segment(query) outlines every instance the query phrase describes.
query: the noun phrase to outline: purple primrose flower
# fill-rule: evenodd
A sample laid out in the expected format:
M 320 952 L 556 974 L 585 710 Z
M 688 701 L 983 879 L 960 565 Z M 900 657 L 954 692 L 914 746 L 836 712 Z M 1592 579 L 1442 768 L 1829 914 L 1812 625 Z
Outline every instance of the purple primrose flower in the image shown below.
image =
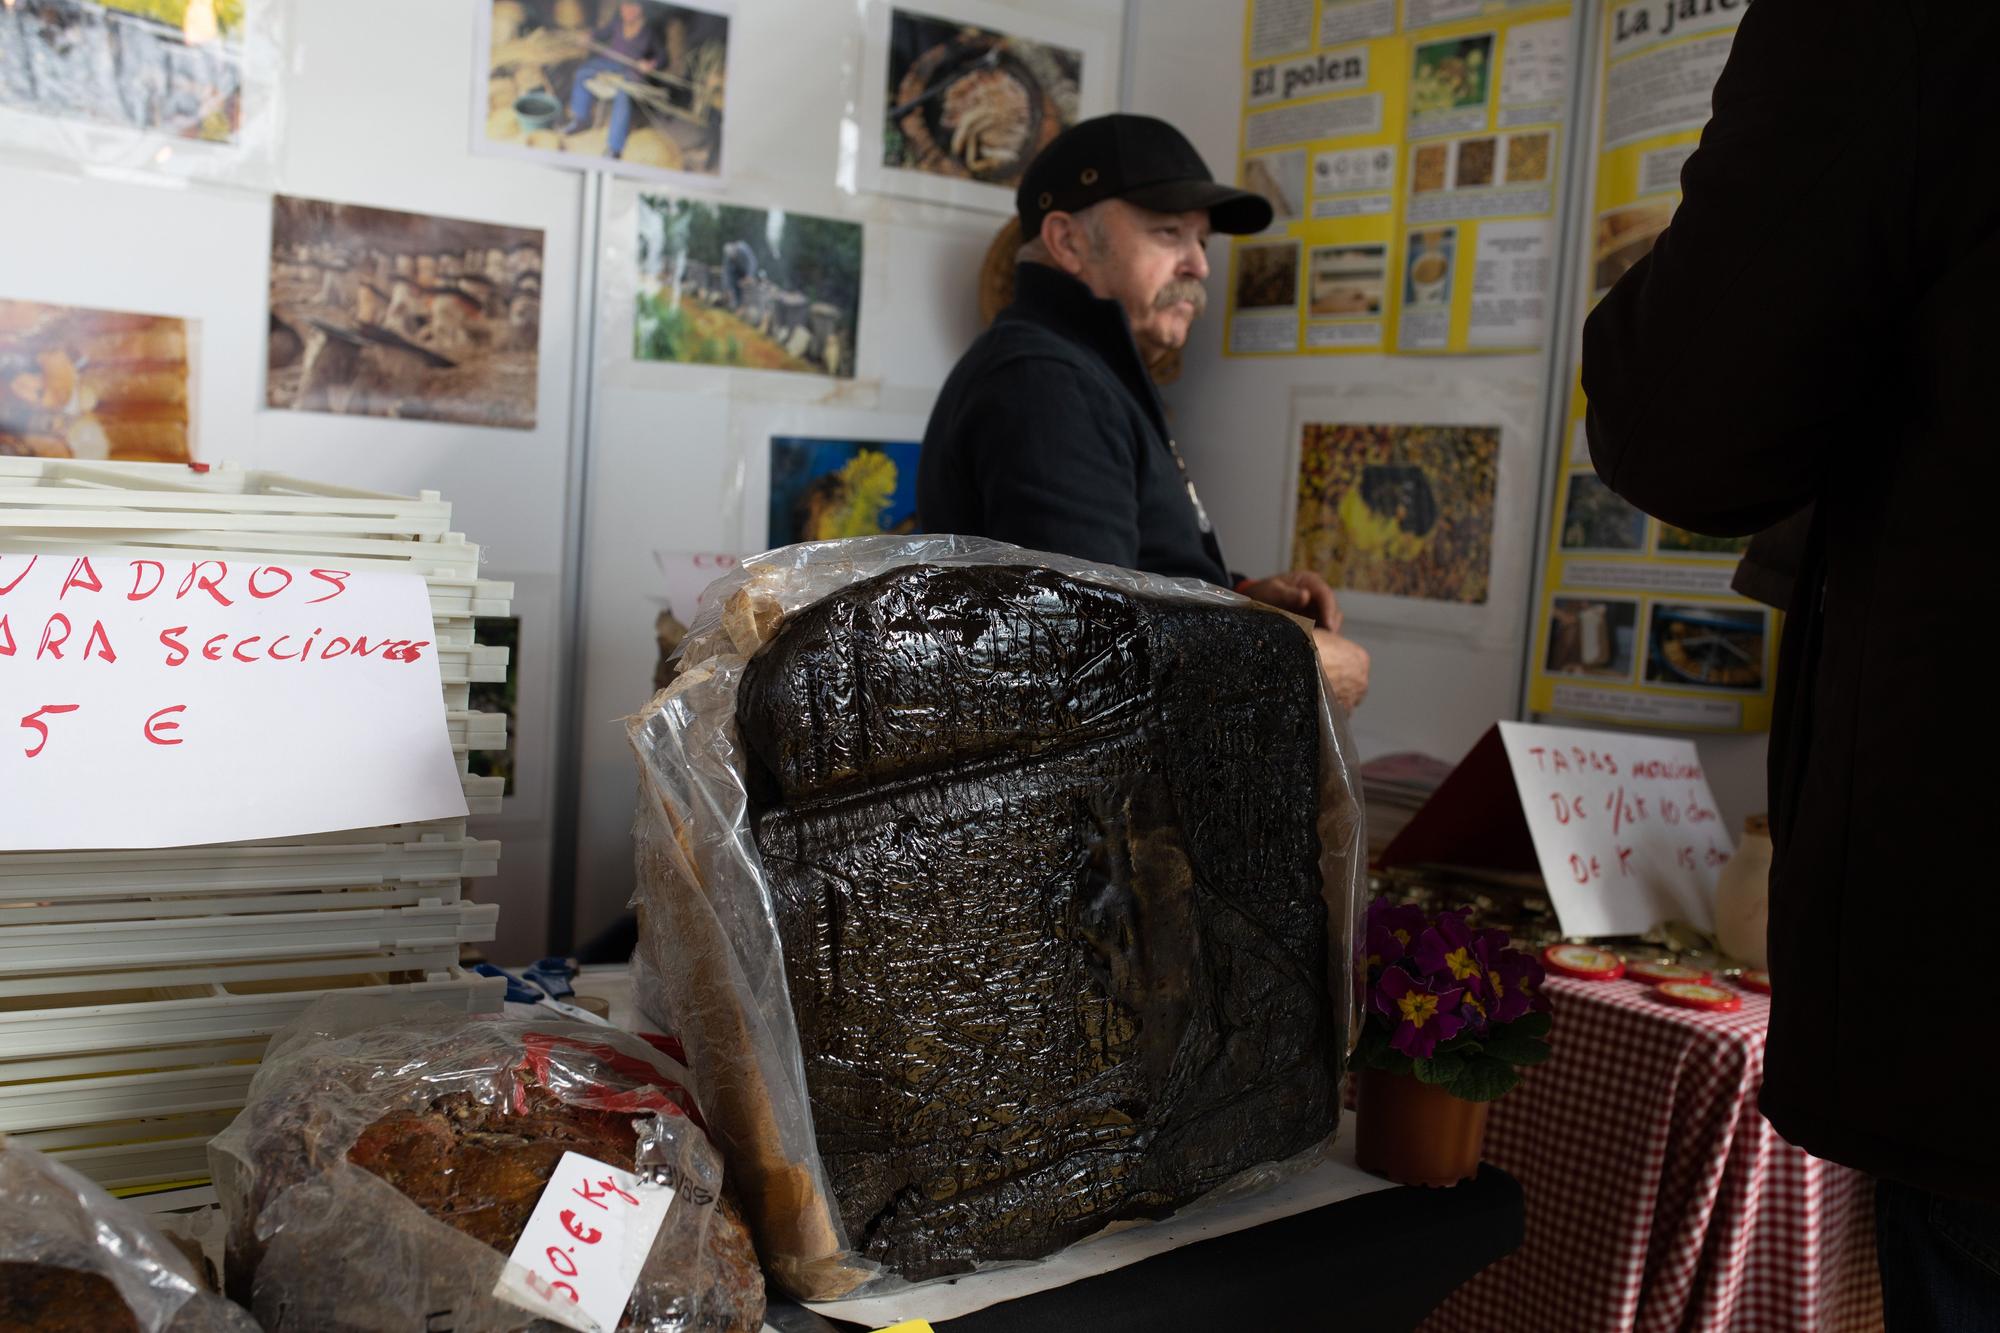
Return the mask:
M 1424 930 L 1413 953 L 1417 966 L 1425 973 L 1442 978 L 1448 972 L 1451 980 L 1464 984 L 1470 990 L 1476 992 L 1482 988 L 1487 969 L 1478 956 L 1474 937 L 1466 922 L 1466 914 L 1461 911 L 1441 913 L 1434 927 Z
M 1366 917 L 1366 964 L 1371 969 L 1380 968 L 1405 956 L 1424 927 L 1425 919 L 1422 910 L 1414 906 L 1396 906 L 1381 898 L 1374 898 L 1369 904 Z
M 1429 1058 L 1440 1043 L 1458 1034 L 1465 1021 L 1454 1013 L 1464 992 L 1461 987 L 1438 992 L 1429 980 L 1414 978 L 1398 967 L 1385 970 L 1375 994 L 1388 1005 L 1385 1011 L 1398 1024 L 1389 1041 L 1392 1047 L 1413 1058 Z

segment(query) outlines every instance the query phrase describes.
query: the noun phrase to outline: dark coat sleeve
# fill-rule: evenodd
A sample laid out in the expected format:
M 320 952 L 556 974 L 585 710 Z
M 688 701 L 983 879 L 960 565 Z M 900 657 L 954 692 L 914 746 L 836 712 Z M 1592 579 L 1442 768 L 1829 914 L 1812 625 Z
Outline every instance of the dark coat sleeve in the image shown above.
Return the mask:
M 1139 562 L 1140 536 L 1136 477 L 1138 444 L 1123 406 L 1078 368 L 1053 358 L 1026 356 L 1008 359 L 983 374 L 959 411 L 955 429 L 975 480 L 983 535 L 1032 549 L 1062 553 L 1097 562 L 1133 568 Z
M 1739 561 L 1731 582 L 1732 589 L 1750 599 L 1782 611 L 1791 611 L 1794 592 L 1805 568 L 1814 508 L 1810 505 L 1753 537 Z
M 1851 434 L 1853 412 L 1872 390 L 1871 364 L 1898 333 L 1913 280 L 1909 265 L 1916 60 L 1909 15 L 1899 0 L 1759 0 L 1745 15 L 1715 94 L 1712 118 L 1682 174 L 1684 200 L 1657 244 L 1600 303 L 1585 327 L 1582 367 L 1592 461 L 1609 486 L 1642 509 L 1677 525 L 1716 536 L 1752 533 L 1799 509 L 1817 494 L 1831 440 Z

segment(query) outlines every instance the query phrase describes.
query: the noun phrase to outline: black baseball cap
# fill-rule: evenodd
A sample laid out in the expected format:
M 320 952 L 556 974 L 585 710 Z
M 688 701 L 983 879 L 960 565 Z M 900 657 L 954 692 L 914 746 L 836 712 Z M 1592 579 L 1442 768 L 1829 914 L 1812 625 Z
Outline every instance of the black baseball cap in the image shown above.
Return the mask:
M 1273 221 L 1273 208 L 1262 195 L 1217 183 L 1192 144 L 1170 124 L 1152 117 L 1119 113 L 1084 120 L 1060 133 L 1030 162 L 1016 194 L 1023 240 L 1038 237 L 1044 218 L 1052 211 L 1075 212 L 1105 199 L 1119 198 L 1146 209 L 1170 213 L 1207 210 L 1214 232 L 1245 234 L 1263 231 Z

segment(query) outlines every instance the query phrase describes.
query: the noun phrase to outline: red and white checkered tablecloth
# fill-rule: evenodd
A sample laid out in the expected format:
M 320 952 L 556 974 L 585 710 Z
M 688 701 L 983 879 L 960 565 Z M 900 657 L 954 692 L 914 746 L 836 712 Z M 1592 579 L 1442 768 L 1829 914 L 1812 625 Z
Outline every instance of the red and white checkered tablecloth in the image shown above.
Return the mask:
M 1883 1323 L 1873 1236 L 1872 1179 L 1786 1144 L 1757 1110 L 1769 1008 L 1767 997 L 1747 993 L 1738 1013 L 1712 1013 L 1671 1006 L 1636 981 L 1593 982 L 1551 977 L 1545 987 L 1554 1004 L 1556 1054 L 1492 1107 L 1484 1157 L 1520 1180 L 1526 1201 L 1524 1245 L 1455 1292 L 1423 1326 L 1430 1333 L 1545 1333 L 1549 1330 L 1742 1333 L 1876 1329 Z

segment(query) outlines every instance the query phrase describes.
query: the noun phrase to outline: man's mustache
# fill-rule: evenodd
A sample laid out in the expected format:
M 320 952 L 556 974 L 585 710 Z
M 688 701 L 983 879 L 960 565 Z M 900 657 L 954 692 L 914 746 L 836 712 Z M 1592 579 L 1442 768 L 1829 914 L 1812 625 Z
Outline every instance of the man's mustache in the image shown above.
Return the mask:
M 1157 295 L 1153 304 L 1155 309 L 1164 310 L 1183 300 L 1192 304 L 1194 316 L 1198 317 L 1205 312 L 1207 298 L 1205 286 L 1198 281 L 1190 279 L 1177 279 L 1164 286 Z

